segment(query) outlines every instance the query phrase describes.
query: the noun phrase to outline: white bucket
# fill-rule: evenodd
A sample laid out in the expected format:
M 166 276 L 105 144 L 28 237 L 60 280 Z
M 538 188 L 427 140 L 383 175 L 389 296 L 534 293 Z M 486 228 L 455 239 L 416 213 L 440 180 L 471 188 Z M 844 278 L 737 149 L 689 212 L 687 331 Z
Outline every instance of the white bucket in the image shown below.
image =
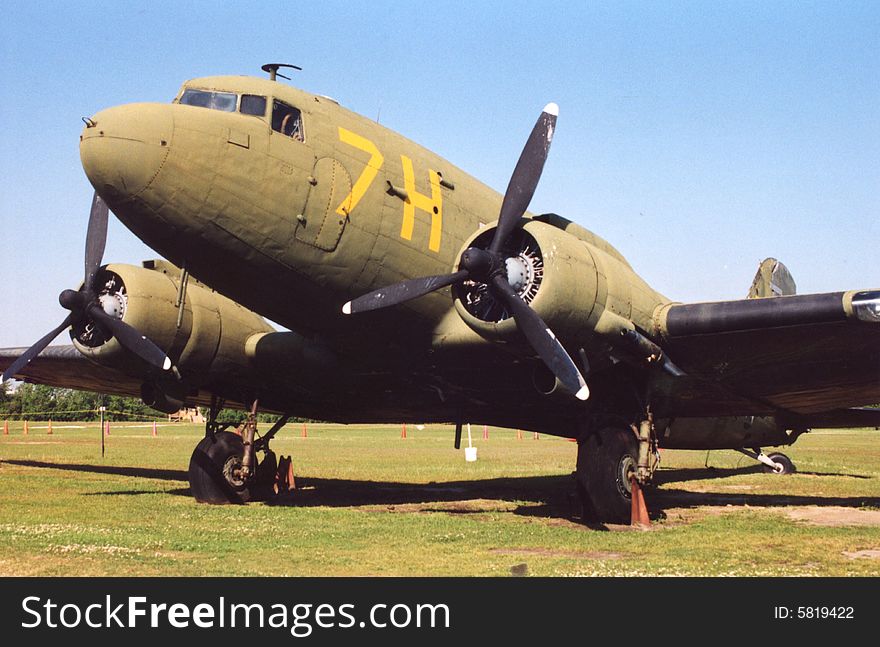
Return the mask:
M 465 447 L 465 458 L 466 462 L 475 462 L 477 459 L 477 447 Z

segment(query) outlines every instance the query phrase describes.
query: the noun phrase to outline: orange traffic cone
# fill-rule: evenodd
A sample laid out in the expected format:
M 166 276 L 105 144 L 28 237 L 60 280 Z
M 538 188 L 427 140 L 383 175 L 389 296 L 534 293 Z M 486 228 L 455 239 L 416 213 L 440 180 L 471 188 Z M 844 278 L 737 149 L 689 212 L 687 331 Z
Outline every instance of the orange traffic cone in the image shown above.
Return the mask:
M 289 490 L 295 490 L 296 488 L 294 472 L 292 462 L 292 457 L 288 457 L 287 482 Z
M 303 438 L 307 438 L 308 434 L 307 433 L 307 426 L 305 422 L 302 424 L 302 428 L 301 437 Z
M 404 422 L 402 426 L 401 439 L 406 439 L 407 437 L 407 426 Z
M 488 426 L 484 424 L 483 429 L 483 437 L 484 441 L 489 439 L 489 435 Z
M 29 435 L 28 422 L 26 419 L 24 422 L 24 427 L 23 434 L 25 435 Z
M 4 421 L 4 426 L 3 435 L 9 435 L 8 419 Z
M 631 477 L 631 526 L 650 527 L 650 520 L 646 505 L 643 491 L 635 477 Z
M 153 421 L 152 426 L 151 434 L 153 437 L 157 437 L 158 433 L 157 432 L 157 425 L 156 421 Z
M 48 422 L 47 436 L 48 435 L 53 435 L 52 424 L 51 418 Z
M 105 436 L 109 436 L 110 434 L 110 422 L 108 419 L 105 424 Z

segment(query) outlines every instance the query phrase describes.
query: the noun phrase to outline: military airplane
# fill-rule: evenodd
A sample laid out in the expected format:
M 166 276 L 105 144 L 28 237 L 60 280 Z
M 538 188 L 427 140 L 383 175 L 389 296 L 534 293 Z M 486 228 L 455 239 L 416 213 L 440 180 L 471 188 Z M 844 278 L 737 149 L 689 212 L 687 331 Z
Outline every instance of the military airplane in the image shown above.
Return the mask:
M 741 450 L 780 474 L 795 469 L 788 457 L 761 448 L 789 445 L 810 428 L 880 425 L 880 410 L 863 407 L 880 402 L 880 289 L 799 295 L 786 267 L 772 258 L 761 264 L 747 299 L 706 303 L 676 303 L 648 286 L 610 243 L 560 214 L 527 212 L 548 153 L 559 113 L 555 103 L 543 108 L 502 196 L 442 158 L 328 97 L 312 95 L 278 80 L 280 63 L 264 66 L 270 77 L 216 76 L 186 81 L 171 104 L 141 103 L 111 107 L 86 119 L 79 143 L 83 168 L 95 191 L 86 238 L 84 282 L 58 298 L 69 315 L 31 348 L 0 350 L 3 378 L 138 397 L 161 412 L 202 404 L 210 410 L 205 436 L 192 454 L 188 475 L 195 499 L 213 503 L 245 501 L 265 491 L 277 464 L 268 443 L 290 415 L 343 422 L 455 422 L 457 447 L 463 421 L 519 428 L 578 440 L 576 482 L 589 513 L 606 522 L 629 521 L 634 489 L 649 483 L 658 465 L 658 448 Z M 162 258 L 133 265 L 102 262 L 109 210 Z M 241 435 L 231 433 L 215 420 L 223 405 L 251 412 Z M 257 410 L 281 414 L 280 423 L 258 436 L 253 415 Z M 46 346 L 67 328 L 73 345 Z M 267 319 L 289 329 L 276 332 Z

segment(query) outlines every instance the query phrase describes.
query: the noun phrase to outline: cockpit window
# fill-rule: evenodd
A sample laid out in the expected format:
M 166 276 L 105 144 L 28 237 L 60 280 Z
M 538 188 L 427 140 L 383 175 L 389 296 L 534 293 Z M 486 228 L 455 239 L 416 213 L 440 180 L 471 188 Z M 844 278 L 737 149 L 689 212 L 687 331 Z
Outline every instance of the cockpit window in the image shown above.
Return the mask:
M 304 141 L 302 123 L 302 119 L 300 110 L 278 100 L 273 100 L 272 123 L 272 129 L 299 141 Z
M 263 96 L 244 94 L 241 99 L 240 110 L 242 114 L 254 115 L 262 117 L 265 116 L 267 104 L 267 99 Z
M 230 112 L 236 111 L 237 98 L 236 94 L 191 89 L 187 89 L 181 97 L 180 102 L 182 104 L 207 108 Z

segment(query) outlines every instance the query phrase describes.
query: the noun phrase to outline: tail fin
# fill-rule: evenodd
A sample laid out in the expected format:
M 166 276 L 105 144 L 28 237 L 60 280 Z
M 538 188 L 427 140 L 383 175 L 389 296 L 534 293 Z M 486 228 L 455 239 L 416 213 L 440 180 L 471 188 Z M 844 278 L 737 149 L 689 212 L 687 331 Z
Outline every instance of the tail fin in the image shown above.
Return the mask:
M 783 263 L 773 258 L 766 258 L 760 265 L 748 294 L 746 298 L 756 298 L 796 295 L 796 284 L 789 271 Z

